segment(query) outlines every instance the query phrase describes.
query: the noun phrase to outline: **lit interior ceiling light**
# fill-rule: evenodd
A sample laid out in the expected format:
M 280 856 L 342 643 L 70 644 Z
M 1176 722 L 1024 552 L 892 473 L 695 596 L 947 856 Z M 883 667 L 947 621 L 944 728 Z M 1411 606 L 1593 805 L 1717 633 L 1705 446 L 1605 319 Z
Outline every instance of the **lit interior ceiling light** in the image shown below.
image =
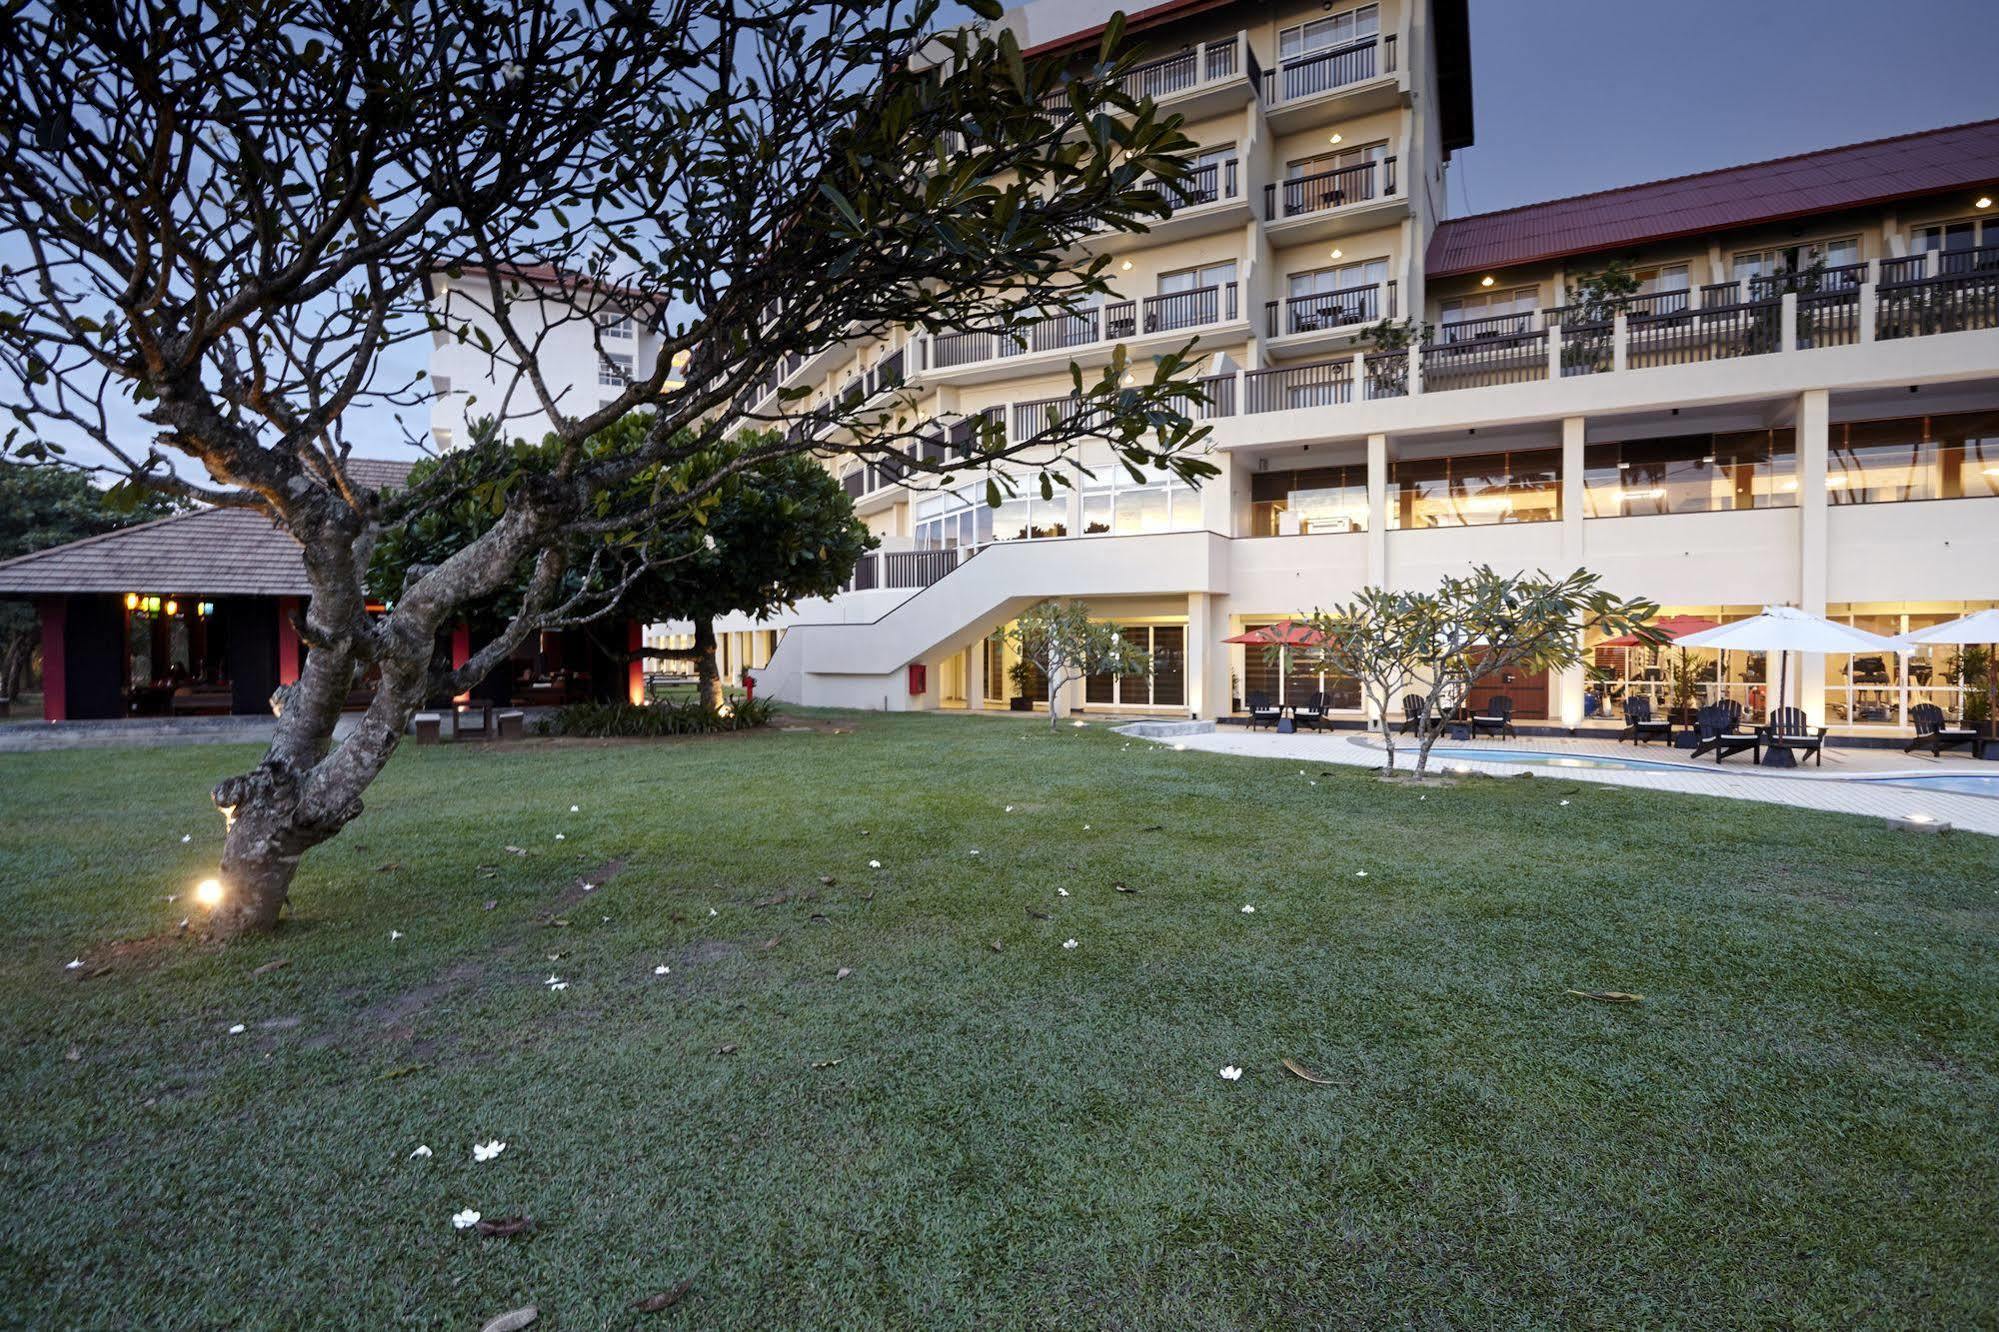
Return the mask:
M 1127 259 L 1122 264 L 1122 271 L 1130 271 L 1133 267 L 1133 262 Z
M 1334 248 L 1330 253 L 1329 257 L 1336 260 L 1343 257 L 1343 251 L 1339 248 Z
M 1343 141 L 1343 137 L 1340 133 L 1336 132 L 1330 135 L 1329 142 L 1333 144 L 1338 144 Z M 1979 205 L 1984 207 L 1984 202 Z
M 1993 201 L 1991 197 L 1981 195 L 1975 202 L 1975 207 L 1982 209 L 1991 208 Z
M 1489 288 L 1494 285 L 1495 279 L 1489 275 L 1482 278 L 1480 283 L 1481 287 Z

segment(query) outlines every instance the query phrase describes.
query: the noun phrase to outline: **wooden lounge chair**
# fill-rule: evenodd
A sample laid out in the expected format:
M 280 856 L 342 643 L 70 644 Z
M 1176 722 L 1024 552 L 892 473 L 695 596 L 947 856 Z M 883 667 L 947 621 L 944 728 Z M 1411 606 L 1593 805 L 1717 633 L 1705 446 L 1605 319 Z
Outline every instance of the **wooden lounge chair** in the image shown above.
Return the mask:
M 1652 714 L 1650 698 L 1642 695 L 1628 697 L 1623 704 L 1626 726 L 1619 738 L 1620 742 L 1631 739 L 1634 743 L 1643 743 L 1654 740 L 1662 740 L 1671 745 L 1673 737 L 1673 729 L 1670 719 L 1655 719 Z
M 1740 729 L 1739 709 L 1733 709 L 1726 703 L 1707 705 L 1697 711 L 1695 724 L 1696 744 L 1691 756 L 1696 759 L 1708 752 L 1715 753 L 1717 765 L 1726 757 L 1747 750 L 1752 752 L 1753 761 L 1760 762 L 1764 734 L 1760 731 L 1744 731 Z
M 1425 703 L 1423 696 L 1411 694 L 1404 697 L 1401 702 L 1404 719 L 1400 728 L 1400 733 L 1405 734 L 1417 731 L 1422 727 Z
M 1512 722 L 1513 702 L 1507 695 L 1493 696 L 1484 710 L 1473 712 L 1468 718 L 1472 738 L 1476 739 L 1481 731 L 1489 731 L 1503 739 L 1516 737 Z
M 1979 752 L 1979 733 L 1974 729 L 1950 724 L 1939 705 L 1925 703 L 1912 706 L 1910 713 L 1916 736 L 1905 748 L 1905 753 L 1924 748 L 1936 758 L 1946 749 L 1962 745 L 1971 749 L 1975 758 Z
M 1251 692 L 1248 697 L 1250 717 L 1250 725 L 1252 729 L 1260 725 L 1274 727 L 1281 718 L 1281 709 L 1271 701 L 1269 695 L 1259 692 Z
M 1325 723 L 1326 695 L 1324 691 L 1317 691 L 1293 708 L 1294 721 L 1300 727 L 1309 725 L 1314 731 L 1322 729 Z
M 1828 730 L 1824 727 L 1812 728 L 1804 711 L 1797 708 L 1780 708 L 1773 712 L 1769 724 L 1762 728 L 1763 744 L 1770 748 L 1779 748 L 1812 755 L 1816 765 L 1823 767 L 1823 742 Z

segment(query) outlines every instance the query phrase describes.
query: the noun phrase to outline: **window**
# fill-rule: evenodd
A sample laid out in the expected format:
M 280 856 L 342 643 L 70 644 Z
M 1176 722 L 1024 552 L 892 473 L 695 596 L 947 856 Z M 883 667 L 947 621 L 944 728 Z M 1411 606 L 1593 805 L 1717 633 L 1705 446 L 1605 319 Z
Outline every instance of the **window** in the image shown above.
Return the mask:
M 1150 658 L 1150 669 L 1146 674 L 1126 676 L 1097 674 L 1086 677 L 1086 702 L 1111 706 L 1185 707 L 1185 627 L 1180 625 L 1134 626 L 1121 628 L 1120 637 L 1139 653 Z
M 1586 717 L 1620 718 L 1625 700 L 1639 696 L 1651 701 L 1654 718 L 1666 718 L 1685 703 L 1676 720 L 1690 726 L 1696 709 L 1725 699 L 1741 705 L 1748 723 L 1761 723 L 1774 700 L 1776 677 L 1770 673 L 1773 665 L 1763 652 L 1613 645 L 1602 630 L 1587 631 L 1585 655 L 1591 687 L 1585 701 Z M 1755 616 L 1760 606 L 1666 606 L 1657 617 L 1724 624 Z M 1698 626 L 1686 623 L 1687 632 Z
M 1200 150 L 1193 158 L 1188 175 L 1176 183 L 1178 205 L 1183 207 L 1211 203 L 1225 197 L 1234 198 L 1238 190 L 1235 166 L 1238 157 L 1236 144 L 1230 143 Z
M 978 547 L 990 543 L 994 538 L 995 511 L 968 492 L 949 492 L 927 496 L 917 502 L 914 527 L 915 548 L 919 550 Z
M 1279 36 L 1279 60 L 1287 61 L 1322 51 L 1334 49 L 1377 35 L 1379 31 L 1379 5 L 1370 4 L 1365 6 L 1281 30 Z
M 1599 518 L 1728 511 L 1795 505 L 1795 449 L 1793 432 L 1785 429 L 1680 436 L 1589 445 L 1585 451 L 1585 516 Z
M 1913 252 L 1918 253 L 1940 252 L 1942 258 L 1938 270 L 1946 274 L 1999 267 L 1999 226 L 1986 219 L 1961 219 L 1918 228 L 1913 233 Z
M 1737 253 L 1733 256 L 1731 277 L 1736 281 L 1748 283 L 1750 297 L 1772 294 L 1783 289 L 1774 280 L 1783 275 L 1801 273 L 1821 263 L 1826 269 L 1840 269 L 1860 262 L 1860 248 L 1857 236 Z M 1845 283 L 1857 281 L 1852 275 L 1846 275 Z
M 1392 464 L 1390 480 L 1390 527 L 1400 529 L 1477 526 L 1553 520 L 1560 518 L 1559 448 L 1413 460 L 1399 460 Z
M 1228 262 L 1160 274 L 1157 279 L 1157 296 L 1145 303 L 1144 331 L 1151 332 L 1209 324 L 1236 316 L 1235 301 L 1231 290 L 1236 280 L 1236 264 Z
M 1488 291 L 1443 301 L 1440 311 L 1442 341 L 1451 342 L 1472 337 L 1486 337 L 1529 332 L 1533 323 L 1533 316 L 1538 309 L 1539 287 L 1522 287 L 1503 291 Z
M 601 313 L 596 316 L 596 324 L 602 337 L 607 340 L 630 340 L 634 335 L 634 328 L 631 316 L 624 314 Z
M 1347 465 L 1254 474 L 1251 479 L 1251 536 L 1269 536 L 1357 532 L 1366 530 L 1368 513 L 1367 479 L 1365 465 Z
M 631 382 L 633 359 L 629 353 L 599 352 L 599 385 L 622 387 Z
M 1163 273 L 1157 277 L 1157 290 L 1160 295 L 1179 294 L 1232 283 L 1236 280 L 1236 265 L 1233 260 L 1223 263 Z
M 1114 462 L 1097 468 L 1095 477 L 1080 478 L 1082 490 L 1082 531 L 1083 535 L 1126 534 L 1192 530 L 1202 527 L 1201 494 L 1169 471 L 1144 469 L 1144 481 L 1134 480 L 1121 464 Z
M 1689 266 L 1683 263 L 1635 269 L 1631 274 L 1639 283 L 1631 304 L 1633 314 L 1667 314 L 1680 312 L 1687 308 L 1687 295 L 1690 285 Z
M 1388 146 L 1386 140 L 1350 149 L 1320 154 L 1287 162 L 1285 179 L 1293 181 L 1381 161 L 1387 156 Z
M 1969 413 L 1952 415 L 1840 424 L 1829 427 L 1828 501 L 1837 505 L 1999 496 L 1999 413 Z
M 1246 645 L 1243 649 L 1241 680 L 1244 701 L 1254 694 L 1262 694 L 1275 706 L 1302 706 L 1308 704 L 1316 693 L 1324 690 L 1328 709 L 1358 709 L 1362 705 L 1358 682 L 1334 673 L 1322 673 L 1318 665 L 1305 659 L 1295 652 L 1272 653 L 1263 647 Z M 1271 621 L 1250 621 L 1243 625 L 1245 632 L 1268 627 Z

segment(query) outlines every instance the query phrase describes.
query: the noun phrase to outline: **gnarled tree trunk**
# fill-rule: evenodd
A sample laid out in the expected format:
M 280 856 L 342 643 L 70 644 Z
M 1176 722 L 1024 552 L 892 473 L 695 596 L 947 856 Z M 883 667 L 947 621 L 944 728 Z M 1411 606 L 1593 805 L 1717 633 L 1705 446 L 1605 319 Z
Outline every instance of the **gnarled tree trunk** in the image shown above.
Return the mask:
M 698 686 L 698 697 L 703 708 L 711 712 L 719 710 L 724 701 L 724 693 L 718 666 L 716 637 L 712 618 L 697 617 L 693 620 L 694 654 Z

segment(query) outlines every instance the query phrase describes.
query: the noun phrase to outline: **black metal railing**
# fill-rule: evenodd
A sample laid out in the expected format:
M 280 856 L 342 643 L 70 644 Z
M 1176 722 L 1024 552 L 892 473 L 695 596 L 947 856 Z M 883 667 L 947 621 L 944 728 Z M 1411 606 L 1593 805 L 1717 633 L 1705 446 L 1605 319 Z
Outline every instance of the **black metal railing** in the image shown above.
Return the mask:
M 1087 417 L 1099 414 L 1102 409 L 1088 405 L 1084 399 L 1074 394 L 1012 404 L 1012 441 L 1023 442 L 1035 438 L 1046 432 L 1078 422 L 1087 422 Z
M 1367 399 L 1372 400 L 1403 397 L 1408 395 L 1408 374 L 1410 357 L 1407 350 L 1389 350 L 1364 354 L 1363 362 L 1363 378 L 1362 391 Z
M 886 552 L 878 552 L 881 566 L 881 586 L 894 589 L 928 587 L 955 569 L 960 562 L 960 549 L 952 547 L 935 549 Z
M 1880 284 L 1877 290 L 1877 338 L 1888 339 L 1999 327 L 1999 271 L 1969 271 L 1907 281 Z
M 869 374 L 868 396 L 898 388 L 905 382 L 906 349 L 898 348 L 876 365 Z
M 1798 293 L 1795 331 L 1796 348 L 1803 349 L 1850 345 L 1859 342 L 1859 288 L 1858 284 L 1834 289 Z
M 1316 173 L 1281 182 L 1272 182 L 1265 185 L 1265 215 L 1267 221 L 1325 211 L 1393 195 L 1397 188 L 1397 160 L 1393 155 L 1378 160 Z
M 1237 283 L 1230 283 L 1146 298 L 1142 303 L 1144 333 L 1150 333 L 1197 327 L 1237 318 Z
M 1265 99 L 1276 105 L 1375 78 L 1378 71 L 1394 72 L 1395 36 L 1386 38 L 1386 54 L 1379 54 L 1384 44 L 1378 37 L 1371 36 L 1345 46 L 1315 53 L 1282 63 L 1267 74 Z
M 1320 407 L 1348 403 L 1352 398 L 1352 357 L 1249 372 L 1244 375 L 1245 415 L 1305 407 Z
M 1764 299 L 1707 305 L 1667 318 L 1627 320 L 1626 368 L 1634 369 L 1686 364 L 1777 352 L 1781 345 L 1781 301 L 1771 296 Z
M 1227 158 L 1197 167 L 1178 181 L 1162 184 L 1160 189 L 1172 211 L 1238 198 L 1240 191 L 1239 158 Z
M 1547 335 L 1544 328 L 1528 332 L 1459 340 L 1425 347 L 1421 354 L 1422 386 L 1425 393 L 1532 381 L 1548 377 Z
M 1380 283 L 1363 286 L 1297 296 L 1266 303 L 1266 334 L 1271 337 L 1340 328 L 1374 321 L 1382 317 L 1383 295 Z

